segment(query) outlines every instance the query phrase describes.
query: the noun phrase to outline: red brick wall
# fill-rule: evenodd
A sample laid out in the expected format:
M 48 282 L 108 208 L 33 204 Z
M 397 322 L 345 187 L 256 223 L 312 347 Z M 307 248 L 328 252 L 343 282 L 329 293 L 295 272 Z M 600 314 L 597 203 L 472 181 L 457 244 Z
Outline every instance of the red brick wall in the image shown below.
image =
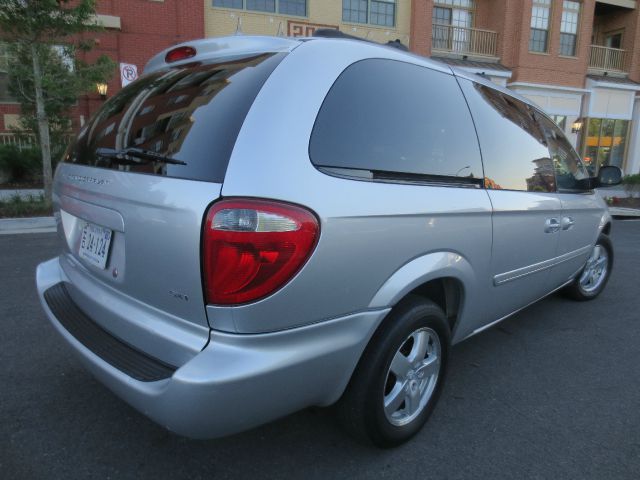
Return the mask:
M 496 31 L 498 35 L 497 55 L 502 64 L 512 69 L 513 73 L 512 81 L 549 84 L 582 88 L 584 84 L 587 70 L 595 4 L 595 0 L 583 0 L 582 3 L 577 53 L 574 59 L 559 56 L 562 7 L 563 0 L 552 0 L 549 53 L 539 54 L 529 52 L 529 40 L 532 0 L 476 0 L 474 27 Z M 411 50 L 422 55 L 430 55 L 431 16 L 434 0 L 414 0 L 412 4 L 413 13 L 411 39 Z M 628 42 L 640 40 L 634 36 Z
M 433 6 L 433 0 L 412 0 L 411 5 L 410 49 L 411 51 L 420 55 L 427 56 L 431 55 L 431 29 Z
M 99 14 L 118 16 L 121 21 L 121 30 L 108 29 L 98 34 L 90 34 L 98 43 L 96 47 L 84 60 L 92 60 L 104 53 L 118 64 L 121 62 L 137 64 L 139 74 L 151 56 L 170 46 L 181 42 L 204 37 L 204 2 L 200 0 L 166 0 L 162 1 L 146 0 L 99 0 L 97 10 Z M 76 125 L 81 114 L 87 120 L 102 105 L 102 101 L 97 94 L 93 93 L 82 97 L 74 111 Z M 120 82 L 119 69 L 117 69 L 109 83 L 108 96 L 112 96 L 120 90 Z M 14 105 L 0 104 L 0 131 L 5 129 L 3 118 L 4 113 L 18 113 L 18 108 Z
M 550 24 L 550 40 L 548 53 L 535 53 L 529 52 L 528 38 L 529 39 L 532 0 L 521 0 L 522 12 L 519 17 L 512 17 L 514 23 L 519 23 L 521 33 L 519 42 L 513 44 L 518 48 L 513 59 L 507 53 L 502 63 L 513 69 L 512 81 L 548 84 L 582 88 L 584 84 L 587 69 L 595 4 L 595 0 L 583 0 L 582 5 L 576 58 L 560 57 L 560 32 L 562 9 L 562 0 L 553 0 Z

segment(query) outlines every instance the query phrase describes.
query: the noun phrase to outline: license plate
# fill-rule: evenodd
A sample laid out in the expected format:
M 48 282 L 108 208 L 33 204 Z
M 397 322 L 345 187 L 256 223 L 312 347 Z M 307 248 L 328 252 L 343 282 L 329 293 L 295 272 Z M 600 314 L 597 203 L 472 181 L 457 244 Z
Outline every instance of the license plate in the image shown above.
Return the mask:
M 85 223 L 82 232 L 79 250 L 79 256 L 94 265 L 102 269 L 106 267 L 112 235 L 112 231 L 108 229 L 89 223 Z

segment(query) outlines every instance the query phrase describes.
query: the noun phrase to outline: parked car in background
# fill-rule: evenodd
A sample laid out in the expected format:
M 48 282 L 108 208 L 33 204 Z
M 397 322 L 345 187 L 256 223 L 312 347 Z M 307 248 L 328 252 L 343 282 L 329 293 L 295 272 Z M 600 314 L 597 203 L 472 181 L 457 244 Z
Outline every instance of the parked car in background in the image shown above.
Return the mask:
M 51 322 L 96 377 L 135 408 L 172 431 L 192 437 L 209 438 L 233 434 L 310 406 L 336 405 L 344 424 L 356 435 L 384 448 L 407 441 L 425 424 L 442 390 L 451 347 L 562 287 L 577 300 L 595 299 L 604 289 L 613 264 L 609 212 L 593 187 L 618 183 L 621 171 L 614 167 L 601 167 L 598 178 L 590 178 L 576 153 L 554 123 L 530 102 L 477 76 L 389 47 L 343 38 L 292 39 L 238 36 L 189 42 L 154 56 L 141 78 L 113 97 L 81 131 L 56 171 L 54 197 L 62 255 L 38 266 L 37 285 L 42 305 Z

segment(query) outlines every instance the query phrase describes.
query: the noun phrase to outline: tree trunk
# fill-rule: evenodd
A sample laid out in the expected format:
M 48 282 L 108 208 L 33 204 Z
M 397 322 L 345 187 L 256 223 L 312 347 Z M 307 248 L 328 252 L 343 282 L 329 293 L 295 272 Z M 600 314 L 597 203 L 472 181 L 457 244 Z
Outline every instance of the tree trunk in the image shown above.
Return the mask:
M 51 202 L 52 198 L 52 174 L 51 151 L 49 123 L 45 109 L 44 97 L 42 89 L 42 77 L 38 53 L 36 45 L 32 44 L 31 49 L 33 65 L 35 92 L 36 115 L 38 128 L 43 167 L 44 196 L 46 201 Z

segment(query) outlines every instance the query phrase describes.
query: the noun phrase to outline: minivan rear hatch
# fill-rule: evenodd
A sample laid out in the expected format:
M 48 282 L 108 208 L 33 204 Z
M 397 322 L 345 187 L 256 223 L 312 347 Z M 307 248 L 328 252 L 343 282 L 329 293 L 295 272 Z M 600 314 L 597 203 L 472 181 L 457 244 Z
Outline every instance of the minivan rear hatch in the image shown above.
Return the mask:
M 70 147 L 57 171 L 54 186 L 54 200 L 60 210 L 61 226 L 59 230 L 67 253 L 61 257 L 61 264 L 71 280 L 70 293 L 81 307 L 90 308 L 96 321 L 115 335 L 136 346 L 145 347 L 143 336 L 106 313 L 114 296 L 120 296 L 154 311 L 166 322 L 201 328 L 204 336 L 208 331 L 201 276 L 200 248 L 202 221 L 209 205 L 218 198 L 231 153 L 243 121 L 263 84 L 286 54 L 263 52 L 193 62 L 152 72 L 125 88 L 107 102 L 81 130 L 75 143 Z M 147 321 L 141 328 L 154 329 Z

